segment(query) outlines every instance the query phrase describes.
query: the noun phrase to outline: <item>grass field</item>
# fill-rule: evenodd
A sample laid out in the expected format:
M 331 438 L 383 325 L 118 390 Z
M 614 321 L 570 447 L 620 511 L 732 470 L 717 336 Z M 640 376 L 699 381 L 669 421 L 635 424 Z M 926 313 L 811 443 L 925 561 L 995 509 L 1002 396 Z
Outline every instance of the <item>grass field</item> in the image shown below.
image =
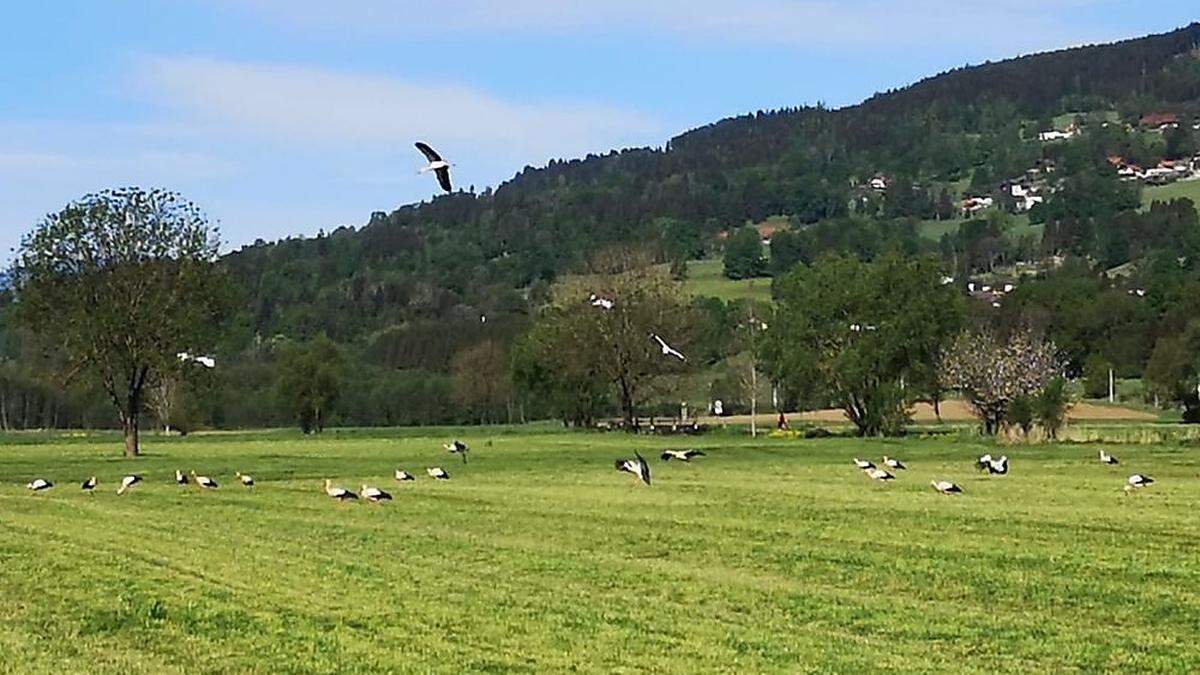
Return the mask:
M 964 220 L 960 219 L 940 220 L 924 220 L 919 223 L 917 229 L 918 235 L 927 240 L 934 241 L 940 241 L 943 235 L 957 233 Z M 1028 214 L 1018 214 L 1011 216 L 1012 224 L 1005 232 L 1007 238 L 1014 241 L 1026 236 L 1030 236 L 1040 240 L 1044 229 L 1044 225 L 1034 225 L 1030 223 Z
M 724 276 L 723 260 L 702 260 L 688 262 L 688 275 L 684 287 L 691 295 L 714 297 L 724 300 L 749 299 L 764 302 L 771 302 L 771 287 L 772 279 L 768 277 L 742 280 L 733 280 Z
M 988 479 L 973 472 L 971 459 L 989 447 L 968 438 L 792 441 L 714 435 L 698 441 L 710 454 L 688 466 L 654 460 L 655 484 L 648 488 L 613 470 L 612 460 L 640 447 L 647 454 L 668 441 L 615 435 L 471 430 L 462 433 L 476 450 L 465 467 L 439 448 L 452 432 L 434 431 L 335 433 L 309 440 L 285 432 L 148 440 L 146 458 L 120 460 L 115 437 L 5 437 L 0 453 L 0 662 L 5 672 L 641 672 L 1088 671 L 1194 672 L 1200 668 L 1200 558 L 1194 553 L 1200 533 L 1200 462 L 1191 446 L 1116 447 L 1122 467 L 1100 466 L 1093 446 L 1011 448 L 1012 475 Z M 385 485 L 397 498 L 387 506 L 332 503 L 319 489 L 325 476 L 354 489 L 363 481 Z M 891 485 L 872 484 L 850 465 L 851 456 L 902 456 L 911 468 Z M 436 462 L 452 472 L 452 481 L 395 485 L 389 476 L 398 465 L 416 473 Z M 228 484 L 206 494 L 169 483 L 176 467 L 216 475 Z M 1128 498 L 1119 489 L 1131 471 L 1149 472 L 1159 483 Z M 115 480 L 132 469 L 145 474 L 147 483 L 121 498 L 114 494 Z M 966 494 L 944 498 L 927 487 L 932 476 L 959 481 Z M 42 474 L 61 482 L 53 491 L 31 496 L 20 484 Z M 75 481 L 94 472 L 102 482 L 97 495 L 80 494 Z M 258 476 L 253 492 L 232 484 L 238 469 Z
M 1175 182 L 1170 185 L 1146 187 L 1143 191 L 1143 207 L 1148 208 L 1153 201 L 1169 201 L 1173 199 L 1184 198 L 1191 199 L 1200 212 L 1200 180 Z

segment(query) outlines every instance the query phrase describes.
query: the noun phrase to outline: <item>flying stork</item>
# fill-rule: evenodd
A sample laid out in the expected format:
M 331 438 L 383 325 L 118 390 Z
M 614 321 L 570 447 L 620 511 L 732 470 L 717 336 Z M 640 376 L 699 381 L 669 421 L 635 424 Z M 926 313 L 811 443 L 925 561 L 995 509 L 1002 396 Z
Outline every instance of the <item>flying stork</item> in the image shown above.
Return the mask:
M 441 156 L 427 144 L 423 142 L 418 142 L 414 145 L 425 157 L 429 161 L 428 165 L 420 169 L 419 173 L 423 174 L 429 172 L 435 173 L 439 184 L 447 193 L 452 192 L 452 186 L 449 171 L 451 164 L 443 160 Z
M 652 334 L 651 336 L 660 346 L 661 354 L 665 356 L 673 356 L 677 358 L 681 361 L 687 361 L 684 355 L 669 345 L 657 334 Z

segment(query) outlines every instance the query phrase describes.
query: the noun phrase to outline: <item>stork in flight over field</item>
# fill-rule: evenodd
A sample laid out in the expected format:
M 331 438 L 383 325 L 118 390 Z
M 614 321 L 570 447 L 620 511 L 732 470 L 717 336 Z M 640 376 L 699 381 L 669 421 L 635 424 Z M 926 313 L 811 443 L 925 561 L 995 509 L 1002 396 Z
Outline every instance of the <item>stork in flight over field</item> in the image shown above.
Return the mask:
M 652 334 L 651 336 L 660 346 L 662 355 L 667 356 L 672 356 L 676 357 L 681 361 L 687 361 L 683 354 L 673 348 L 669 345 L 657 334 Z
M 419 173 L 423 174 L 429 172 L 434 172 L 441 187 L 448 193 L 452 191 L 452 185 L 449 172 L 450 164 L 444 160 L 440 155 L 427 144 L 423 142 L 416 142 L 415 147 L 428 159 L 428 165 L 420 169 Z

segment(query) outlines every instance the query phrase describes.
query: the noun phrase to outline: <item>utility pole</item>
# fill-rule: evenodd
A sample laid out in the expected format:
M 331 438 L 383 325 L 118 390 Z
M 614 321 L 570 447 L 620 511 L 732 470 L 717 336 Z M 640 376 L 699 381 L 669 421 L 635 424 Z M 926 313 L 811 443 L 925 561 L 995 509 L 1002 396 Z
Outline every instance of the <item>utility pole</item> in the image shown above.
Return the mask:
M 766 322 L 761 322 L 751 310 L 751 314 L 745 326 L 750 330 L 750 360 L 749 364 L 750 376 L 751 422 L 751 430 L 752 438 L 757 438 L 757 379 L 756 356 L 756 338 L 758 330 L 765 330 L 767 326 Z
M 1114 371 L 1111 367 L 1109 370 L 1109 391 L 1108 400 L 1110 404 L 1115 402 L 1115 386 Z

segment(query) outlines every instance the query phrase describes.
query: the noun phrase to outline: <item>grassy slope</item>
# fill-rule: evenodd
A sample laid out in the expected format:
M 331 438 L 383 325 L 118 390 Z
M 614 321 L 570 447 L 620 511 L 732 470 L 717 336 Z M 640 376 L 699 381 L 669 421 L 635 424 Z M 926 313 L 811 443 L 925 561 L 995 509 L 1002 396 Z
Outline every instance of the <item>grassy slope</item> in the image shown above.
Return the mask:
M 1153 201 L 1167 201 L 1180 198 L 1190 198 L 1200 212 L 1200 180 L 1193 180 L 1173 183 L 1169 185 L 1148 187 L 1143 190 L 1143 206 L 1148 207 Z
M 941 221 L 933 220 L 922 220 L 918 226 L 918 234 L 925 239 L 936 242 L 940 240 L 943 235 L 949 233 L 956 233 L 964 220 L 959 219 Z M 1028 214 L 1019 214 L 1012 216 L 1012 226 L 1005 232 L 1008 238 L 1015 241 L 1023 236 L 1031 236 L 1040 239 L 1044 226 L 1030 224 Z
M 749 299 L 767 302 L 771 301 L 771 278 L 761 278 L 742 280 L 731 280 L 723 275 L 724 266 L 722 260 L 704 260 L 688 262 L 688 275 L 685 285 L 686 290 L 694 295 L 717 297 L 724 300 Z
M 361 433 L 305 440 L 288 434 L 208 437 L 149 443 L 150 456 L 132 463 L 115 459 L 116 439 L 63 441 L 0 448 L 0 587 L 7 611 L 0 613 L 0 664 L 40 672 L 358 671 L 770 671 L 902 669 L 955 671 L 1151 670 L 1184 672 L 1200 670 L 1200 645 L 1191 637 L 1200 620 L 1196 455 L 1180 447 L 1119 448 L 1123 467 L 1108 470 L 1092 460 L 1095 447 L 1013 449 L 1013 475 L 989 480 L 969 468 L 978 443 L 912 439 L 903 441 L 703 439 L 711 454 L 691 466 L 654 462 L 657 484 L 647 489 L 612 470 L 611 459 L 663 441 L 576 434 L 498 435 L 492 448 L 476 429 L 465 436 L 477 449 L 468 467 L 450 461 L 433 437 Z M 355 488 L 362 479 L 385 484 L 396 464 L 416 471 L 440 462 L 456 475 L 448 484 L 422 480 L 395 490 L 397 503 L 382 507 L 331 504 L 318 488 L 325 475 Z M 230 478 L 235 468 L 255 472 L 260 484 L 253 493 L 231 485 L 206 495 L 168 484 L 169 472 L 179 466 Z M 892 486 L 873 485 L 849 465 L 850 456 L 902 455 L 912 468 Z M 149 483 L 123 499 L 113 495 L 113 482 L 132 466 L 146 473 Z M 1152 473 L 1160 484 L 1128 499 L 1117 488 L 1134 469 Z M 30 496 L 17 484 L 42 473 L 63 481 L 52 493 Z M 933 475 L 958 480 L 967 494 L 946 499 L 926 486 Z M 88 497 L 67 482 L 90 473 L 99 474 L 103 490 Z

